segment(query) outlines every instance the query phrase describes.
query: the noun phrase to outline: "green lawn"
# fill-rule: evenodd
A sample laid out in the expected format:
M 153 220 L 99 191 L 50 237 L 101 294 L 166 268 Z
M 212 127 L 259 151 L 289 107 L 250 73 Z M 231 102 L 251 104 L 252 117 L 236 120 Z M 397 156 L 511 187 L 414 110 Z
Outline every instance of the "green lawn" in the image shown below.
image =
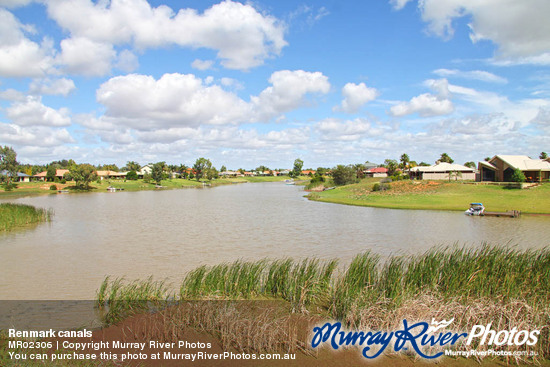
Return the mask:
M 471 202 L 482 202 L 488 211 L 498 211 L 519 210 L 524 213 L 539 213 L 550 214 L 550 184 L 547 183 L 531 189 L 510 189 L 502 186 L 465 184 L 458 182 L 445 183 L 425 191 L 419 192 L 395 192 L 391 189 L 384 192 L 371 192 L 373 181 L 369 180 L 357 184 L 344 186 L 331 190 L 318 193 L 312 193 L 307 196 L 311 199 L 319 201 L 351 205 L 391 208 L 408 209 L 453 210 L 466 210 Z

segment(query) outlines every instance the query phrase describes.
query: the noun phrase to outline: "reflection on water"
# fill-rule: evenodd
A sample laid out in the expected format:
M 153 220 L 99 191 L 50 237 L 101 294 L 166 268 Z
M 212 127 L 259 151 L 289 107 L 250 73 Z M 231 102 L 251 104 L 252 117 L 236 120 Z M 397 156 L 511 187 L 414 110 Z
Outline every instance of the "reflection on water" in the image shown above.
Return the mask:
M 464 244 L 475 247 L 483 242 L 516 245 L 520 248 L 540 248 L 550 244 L 549 219 L 544 217 L 523 217 L 519 219 L 468 217 L 459 212 L 393 210 L 346 206 L 306 201 L 300 187 L 276 183 L 231 185 L 208 189 L 52 195 L 20 199 L 16 201 L 55 210 L 53 221 L 30 230 L 0 235 L 0 299 L 92 299 L 104 276 L 124 276 L 130 279 L 144 278 L 150 275 L 178 283 L 186 272 L 200 265 L 241 259 L 250 260 L 287 257 L 300 258 L 310 257 L 337 258 L 346 263 L 357 253 L 370 249 L 382 255 L 417 253 L 436 245 Z

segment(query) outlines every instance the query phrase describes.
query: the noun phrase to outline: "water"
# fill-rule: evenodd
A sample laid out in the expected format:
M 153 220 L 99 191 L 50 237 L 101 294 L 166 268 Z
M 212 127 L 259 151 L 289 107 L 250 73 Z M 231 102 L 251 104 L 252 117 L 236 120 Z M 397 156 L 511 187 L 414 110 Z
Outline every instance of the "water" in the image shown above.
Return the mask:
M 128 279 L 143 279 L 151 275 L 177 285 L 187 271 L 204 264 L 212 264 L 239 259 L 251 260 L 288 257 L 299 259 L 307 257 L 338 258 L 343 265 L 358 253 L 370 249 L 384 257 L 394 254 L 416 254 L 436 245 L 460 245 L 478 246 L 484 241 L 493 244 L 516 245 L 520 248 L 540 248 L 550 244 L 550 220 L 546 217 L 523 217 L 519 219 L 468 217 L 459 212 L 395 210 L 347 206 L 307 201 L 301 188 L 280 183 L 260 183 L 224 186 L 206 189 L 51 195 L 18 199 L 14 201 L 54 210 L 55 214 L 51 223 L 41 224 L 32 229 L 0 235 L 0 300 L 81 300 L 92 299 L 105 276 L 124 276 Z

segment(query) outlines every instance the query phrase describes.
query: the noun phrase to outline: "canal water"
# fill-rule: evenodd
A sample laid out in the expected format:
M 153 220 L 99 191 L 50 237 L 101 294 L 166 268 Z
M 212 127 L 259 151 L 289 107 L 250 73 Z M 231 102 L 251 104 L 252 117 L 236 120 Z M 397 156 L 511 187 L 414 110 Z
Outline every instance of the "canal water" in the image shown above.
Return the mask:
M 205 189 L 75 194 L 58 194 L 12 200 L 54 210 L 53 220 L 30 229 L 0 235 L 0 300 L 92 300 L 105 276 L 124 277 L 130 280 L 152 277 L 177 285 L 188 270 L 204 264 L 210 265 L 239 259 L 250 260 L 291 257 L 297 259 L 312 257 L 327 259 L 337 258 L 344 265 L 355 255 L 369 249 L 384 257 L 394 254 L 417 254 L 437 245 L 479 246 L 483 243 L 516 246 L 521 249 L 550 246 L 550 218 L 524 216 L 518 219 L 467 217 L 460 212 L 397 210 L 348 206 L 307 201 L 301 187 L 275 183 L 255 183 L 223 186 Z

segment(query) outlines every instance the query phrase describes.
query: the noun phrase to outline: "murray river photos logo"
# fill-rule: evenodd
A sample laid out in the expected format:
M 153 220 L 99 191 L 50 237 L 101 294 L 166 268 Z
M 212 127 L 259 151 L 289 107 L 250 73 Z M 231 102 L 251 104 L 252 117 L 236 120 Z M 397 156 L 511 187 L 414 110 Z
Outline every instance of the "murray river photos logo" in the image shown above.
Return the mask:
M 539 330 L 530 331 L 513 329 L 496 331 L 491 328 L 491 323 L 484 325 L 474 325 L 470 332 L 457 333 L 443 330 L 451 325 L 454 319 L 437 321 L 433 318 L 431 324 L 424 322 L 410 323 L 404 318 L 402 329 L 393 331 L 344 331 L 340 322 L 332 323 L 328 322 L 321 326 L 314 327 L 311 345 L 314 349 L 324 343 L 326 343 L 336 350 L 344 346 L 354 346 L 363 347 L 361 352 L 364 358 L 372 359 L 381 355 L 386 349 L 391 348 L 396 352 L 409 350 L 409 347 L 420 356 L 427 359 L 433 359 L 444 355 L 443 350 L 432 355 L 423 352 L 428 347 L 450 347 L 460 342 L 470 346 L 473 342 L 478 341 L 477 345 L 497 346 L 510 345 L 520 346 L 525 345 L 533 346 L 538 342 Z

